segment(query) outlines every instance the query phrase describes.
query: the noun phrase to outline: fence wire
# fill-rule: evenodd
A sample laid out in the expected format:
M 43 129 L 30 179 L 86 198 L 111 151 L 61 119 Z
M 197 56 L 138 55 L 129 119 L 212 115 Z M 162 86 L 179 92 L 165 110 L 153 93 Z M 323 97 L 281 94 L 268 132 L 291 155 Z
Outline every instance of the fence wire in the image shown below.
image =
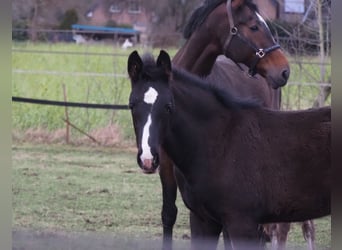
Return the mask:
M 13 129 L 24 130 L 32 128 L 45 128 L 50 131 L 63 128 L 65 124 L 64 120 L 67 114 L 71 123 L 90 134 L 97 129 L 119 126 L 123 138 L 134 139 L 130 115 L 126 110 L 130 88 L 126 68 L 128 53 L 134 49 L 153 51 L 153 48 L 146 48 L 141 45 L 125 50 L 116 44 L 104 43 L 75 44 L 74 42 L 62 43 L 58 42 L 48 43 L 39 43 L 13 42 L 12 51 L 12 95 L 16 100 L 13 104 Z M 331 69 L 330 57 L 323 61 L 314 56 L 295 56 L 288 54 L 291 71 L 290 79 L 287 84 L 282 90 L 282 110 L 292 110 L 310 108 L 314 106 L 318 99 L 322 99 L 322 93 L 327 93 L 327 89 L 331 90 L 331 83 L 330 79 Z M 64 109 L 59 107 L 24 104 L 18 102 L 20 98 L 43 100 L 50 102 L 60 102 L 60 105 L 68 102 L 86 105 L 84 109 Z M 108 110 L 98 110 L 92 109 L 91 105 L 107 105 Z M 330 95 L 322 101 L 319 105 L 330 105 Z M 169 49 L 171 57 L 178 49 Z M 113 109 L 120 106 L 120 110 Z M 63 85 L 66 93 L 63 93 Z

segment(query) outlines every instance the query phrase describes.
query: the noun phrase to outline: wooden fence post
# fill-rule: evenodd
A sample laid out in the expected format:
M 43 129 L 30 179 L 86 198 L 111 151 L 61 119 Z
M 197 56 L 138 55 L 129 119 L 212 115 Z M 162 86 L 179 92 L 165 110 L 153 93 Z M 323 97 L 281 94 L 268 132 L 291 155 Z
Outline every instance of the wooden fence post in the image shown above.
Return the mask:
M 66 128 L 66 143 L 69 144 L 70 130 L 70 125 L 68 113 L 68 108 L 69 107 L 65 106 L 65 112 Z M 65 84 L 62 84 L 63 88 L 64 102 L 67 102 L 67 96 Z

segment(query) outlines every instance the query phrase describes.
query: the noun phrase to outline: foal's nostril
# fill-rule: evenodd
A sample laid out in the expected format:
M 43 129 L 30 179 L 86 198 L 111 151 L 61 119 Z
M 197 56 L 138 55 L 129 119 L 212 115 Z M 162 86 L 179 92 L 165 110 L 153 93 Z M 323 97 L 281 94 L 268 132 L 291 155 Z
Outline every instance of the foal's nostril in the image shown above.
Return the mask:
M 282 76 L 285 81 L 287 81 L 289 77 L 290 73 L 290 71 L 289 70 L 285 70 L 282 72 Z
M 159 165 L 159 159 L 158 155 L 155 155 L 153 159 L 153 166 L 156 167 Z

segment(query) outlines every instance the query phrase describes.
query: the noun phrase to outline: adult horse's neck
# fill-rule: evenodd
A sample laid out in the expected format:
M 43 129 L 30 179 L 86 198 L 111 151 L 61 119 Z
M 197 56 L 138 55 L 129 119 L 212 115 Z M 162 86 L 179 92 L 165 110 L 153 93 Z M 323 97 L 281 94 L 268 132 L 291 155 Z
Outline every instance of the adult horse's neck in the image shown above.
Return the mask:
M 211 41 L 211 37 L 208 35 L 197 34 L 189 38 L 186 42 L 182 48 L 176 54 L 173 59 L 173 64 L 179 67 L 183 68 L 192 73 L 201 76 L 208 76 L 210 73 L 215 62 L 217 57 L 221 54 L 221 50 L 218 44 L 213 41 Z
M 208 76 L 210 73 L 215 62 L 217 57 L 221 54 L 223 50 L 222 46 L 222 42 L 213 29 L 213 27 L 217 27 L 217 22 L 215 25 L 216 18 L 212 18 L 219 12 L 226 12 L 225 3 L 217 5 L 215 10 L 210 13 L 206 19 L 206 24 L 203 24 L 196 28 L 196 32 L 193 32 L 183 46 L 177 53 L 172 60 L 173 64 L 188 71 L 200 76 Z M 229 31 L 229 27 L 227 27 L 227 31 Z

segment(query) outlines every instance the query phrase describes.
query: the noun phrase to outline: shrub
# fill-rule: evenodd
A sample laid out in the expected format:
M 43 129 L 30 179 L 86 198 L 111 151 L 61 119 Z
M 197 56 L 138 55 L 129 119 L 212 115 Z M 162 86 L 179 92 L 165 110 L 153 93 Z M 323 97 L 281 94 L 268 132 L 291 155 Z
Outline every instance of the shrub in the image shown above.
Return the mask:
M 108 20 L 105 26 L 108 27 L 117 27 L 117 23 L 113 20 Z
M 272 33 L 277 39 L 282 47 L 290 53 L 292 54 L 307 55 L 316 55 L 319 51 L 319 37 L 318 28 L 312 27 L 315 25 L 311 24 L 311 25 L 299 23 L 290 23 L 283 20 L 276 20 L 272 21 L 267 21 Z M 325 48 L 330 47 L 330 41 L 325 41 Z
M 12 23 L 13 30 L 12 31 L 12 40 L 19 41 L 24 41 L 28 40 L 29 37 L 27 32 L 28 26 L 26 21 L 24 20 L 14 20 Z
M 77 11 L 74 9 L 70 9 L 66 11 L 59 26 L 59 29 L 64 30 L 69 30 L 71 29 L 71 25 L 76 23 L 78 22 L 78 18 Z

